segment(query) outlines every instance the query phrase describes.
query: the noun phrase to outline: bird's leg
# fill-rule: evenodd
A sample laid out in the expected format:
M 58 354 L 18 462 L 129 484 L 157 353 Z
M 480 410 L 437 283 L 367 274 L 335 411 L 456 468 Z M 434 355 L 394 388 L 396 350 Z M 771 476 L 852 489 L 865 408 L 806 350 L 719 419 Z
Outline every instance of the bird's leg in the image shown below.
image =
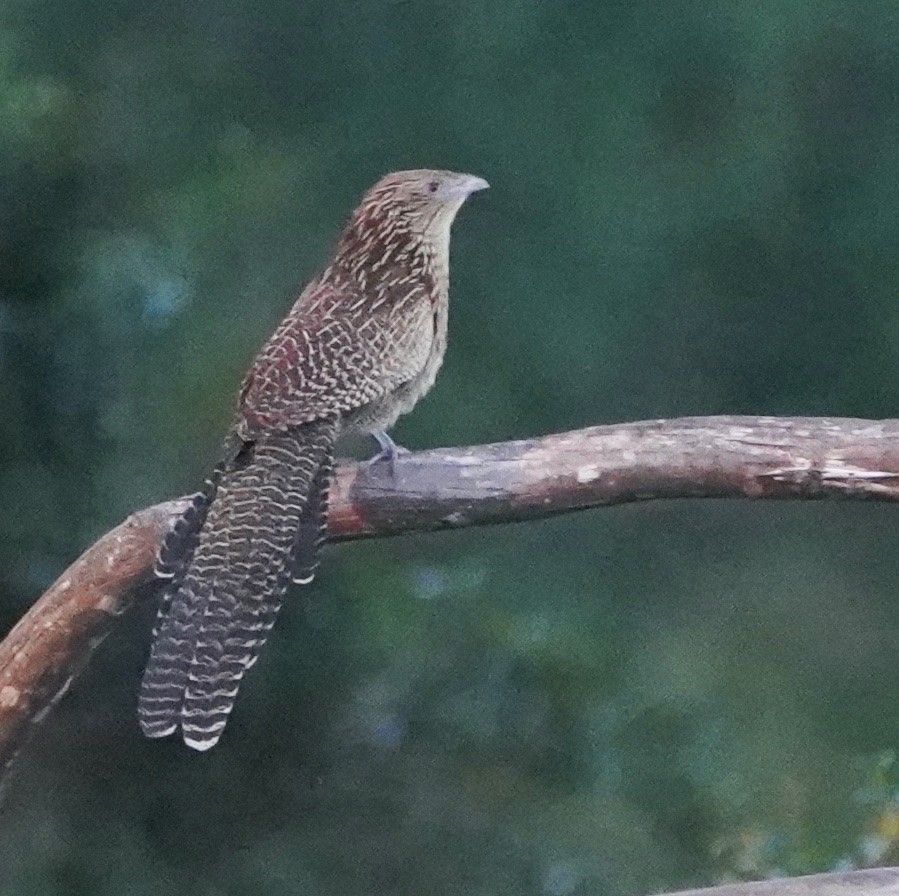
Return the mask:
M 384 461 L 389 462 L 392 472 L 394 461 L 399 457 L 410 453 L 408 450 L 396 444 L 386 431 L 381 429 L 372 432 L 372 434 L 378 442 L 381 450 L 368 463 L 371 465 Z

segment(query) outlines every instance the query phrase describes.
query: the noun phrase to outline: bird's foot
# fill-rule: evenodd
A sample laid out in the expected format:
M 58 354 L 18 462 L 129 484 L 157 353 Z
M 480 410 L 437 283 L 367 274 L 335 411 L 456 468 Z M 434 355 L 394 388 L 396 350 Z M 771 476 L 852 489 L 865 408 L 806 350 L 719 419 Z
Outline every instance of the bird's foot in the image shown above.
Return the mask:
M 381 451 L 368 461 L 368 465 L 370 466 L 383 462 L 387 462 L 390 466 L 391 474 L 393 473 L 394 463 L 397 458 L 411 453 L 409 450 L 396 444 L 386 431 L 382 430 L 376 430 L 371 434 L 377 439 Z

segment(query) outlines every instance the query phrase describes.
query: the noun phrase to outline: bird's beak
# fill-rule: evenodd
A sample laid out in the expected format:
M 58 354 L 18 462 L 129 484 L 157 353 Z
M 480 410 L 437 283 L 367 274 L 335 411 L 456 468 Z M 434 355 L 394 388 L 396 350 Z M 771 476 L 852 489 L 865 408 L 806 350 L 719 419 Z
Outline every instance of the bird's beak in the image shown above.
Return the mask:
M 467 179 L 465 189 L 467 194 L 469 195 L 474 192 L 487 189 L 489 188 L 489 183 L 481 177 L 469 176 Z
M 473 193 L 482 190 L 490 188 L 488 182 L 482 178 L 469 175 L 465 175 L 458 180 L 446 185 L 445 190 L 447 198 L 458 199 L 463 200 Z

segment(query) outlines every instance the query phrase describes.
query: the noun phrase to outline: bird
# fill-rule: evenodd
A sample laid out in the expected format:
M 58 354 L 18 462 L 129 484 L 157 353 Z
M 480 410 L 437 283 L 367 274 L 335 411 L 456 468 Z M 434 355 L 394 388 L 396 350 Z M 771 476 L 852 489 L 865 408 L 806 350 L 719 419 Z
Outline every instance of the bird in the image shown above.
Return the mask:
M 222 736 L 245 672 L 256 662 L 291 582 L 306 586 L 313 580 L 327 529 L 328 494 L 337 439 L 353 431 L 375 435 L 381 450 L 372 461 L 394 461 L 400 450 L 386 431 L 432 388 L 447 347 L 450 228 L 459 209 L 471 194 L 489 187 L 484 178 L 442 170 L 421 169 L 388 173 L 365 194 L 341 232 L 327 266 L 301 291 L 292 308 L 256 356 L 243 381 L 218 465 L 162 542 L 154 570 L 166 582 L 138 698 L 138 720 L 144 734 L 154 739 L 180 732 L 185 745 L 201 752 L 211 749 Z

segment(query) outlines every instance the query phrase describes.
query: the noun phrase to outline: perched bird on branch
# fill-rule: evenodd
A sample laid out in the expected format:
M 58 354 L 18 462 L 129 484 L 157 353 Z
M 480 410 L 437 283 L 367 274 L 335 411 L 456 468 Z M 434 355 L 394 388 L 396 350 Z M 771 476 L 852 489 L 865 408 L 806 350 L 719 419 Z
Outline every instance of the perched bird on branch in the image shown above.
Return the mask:
M 393 460 L 397 448 L 385 431 L 432 387 L 443 358 L 447 337 L 450 224 L 467 196 L 489 185 L 479 177 L 436 170 L 413 170 L 387 175 L 370 190 L 344 229 L 329 266 L 305 288 L 291 310 L 257 356 L 242 385 L 235 420 L 225 442 L 223 456 L 206 486 L 166 539 L 157 558 L 157 575 L 169 579 L 140 693 L 138 710 L 141 728 L 148 737 L 168 736 L 180 726 L 186 745 L 202 751 L 213 747 L 221 737 L 244 673 L 253 665 L 272 625 L 290 581 L 307 585 L 314 577 L 317 553 L 326 532 L 327 499 L 336 440 L 350 429 L 374 434 L 382 447 L 378 457 Z

